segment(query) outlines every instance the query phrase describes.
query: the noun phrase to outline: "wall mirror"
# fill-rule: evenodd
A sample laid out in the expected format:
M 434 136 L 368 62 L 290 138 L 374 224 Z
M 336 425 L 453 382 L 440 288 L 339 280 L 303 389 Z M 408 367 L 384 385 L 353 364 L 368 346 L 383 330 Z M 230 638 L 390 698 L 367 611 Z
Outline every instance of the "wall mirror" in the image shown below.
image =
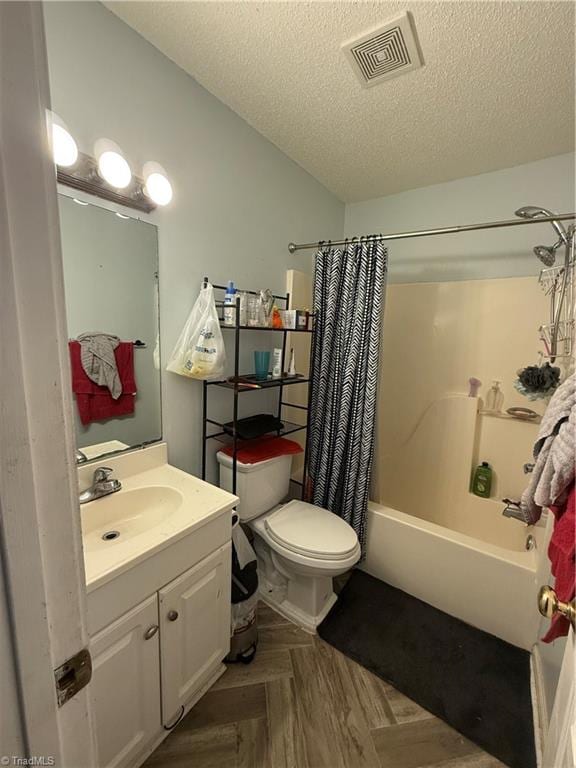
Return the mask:
M 161 393 L 159 357 L 158 252 L 156 227 L 149 223 L 61 194 L 59 205 L 68 331 L 77 447 L 88 460 L 161 439 Z

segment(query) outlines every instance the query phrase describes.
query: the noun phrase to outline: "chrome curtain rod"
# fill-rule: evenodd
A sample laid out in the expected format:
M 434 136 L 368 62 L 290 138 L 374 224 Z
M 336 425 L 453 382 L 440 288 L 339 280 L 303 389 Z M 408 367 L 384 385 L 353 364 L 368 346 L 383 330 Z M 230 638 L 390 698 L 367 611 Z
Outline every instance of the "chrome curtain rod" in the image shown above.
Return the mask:
M 423 230 L 370 236 L 379 241 L 395 240 L 457 233 L 479 230 L 500 228 L 532 224 L 576 219 L 576 213 L 565 213 L 547 217 L 542 217 L 530 219 L 524 219 L 518 218 L 509 220 L 441 228 L 428 230 Z M 299 250 L 318 248 L 321 242 L 329 242 L 333 246 L 345 245 L 355 239 L 361 239 L 357 236 L 343 240 L 314 242 L 301 244 L 289 243 L 288 250 L 292 254 Z

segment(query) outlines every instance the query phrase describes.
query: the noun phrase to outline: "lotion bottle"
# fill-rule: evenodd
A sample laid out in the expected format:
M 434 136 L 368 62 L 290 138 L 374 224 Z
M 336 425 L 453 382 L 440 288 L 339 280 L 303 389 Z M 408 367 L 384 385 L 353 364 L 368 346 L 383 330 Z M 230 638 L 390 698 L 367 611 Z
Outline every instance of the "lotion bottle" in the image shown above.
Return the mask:
M 501 382 L 498 380 L 494 380 L 490 389 L 487 394 L 485 409 L 492 413 L 497 413 L 501 412 L 504 399 L 504 397 L 500 387 Z

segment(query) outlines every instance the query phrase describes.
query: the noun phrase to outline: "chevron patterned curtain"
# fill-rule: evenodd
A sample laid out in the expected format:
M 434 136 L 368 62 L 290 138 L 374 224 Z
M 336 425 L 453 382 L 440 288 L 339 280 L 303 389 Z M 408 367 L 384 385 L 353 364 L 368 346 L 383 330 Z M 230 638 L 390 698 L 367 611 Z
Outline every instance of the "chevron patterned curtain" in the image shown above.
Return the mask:
M 311 388 L 311 406 L 309 416 L 309 484 L 312 503 L 337 513 L 354 528 L 364 551 L 365 543 L 365 527 L 374 443 L 380 340 L 387 268 L 387 249 L 372 236 L 349 242 L 342 250 L 321 246 L 316 256 L 314 283 L 314 310 L 317 314 L 312 354 Z

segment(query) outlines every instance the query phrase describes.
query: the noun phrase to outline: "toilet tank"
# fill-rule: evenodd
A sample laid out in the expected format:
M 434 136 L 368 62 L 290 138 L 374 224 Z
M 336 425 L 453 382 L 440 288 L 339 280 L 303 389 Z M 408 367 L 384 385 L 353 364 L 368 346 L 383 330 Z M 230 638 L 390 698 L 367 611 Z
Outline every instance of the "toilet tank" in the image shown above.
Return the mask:
M 246 522 L 268 511 L 279 504 L 287 495 L 289 490 L 292 456 L 288 454 L 252 464 L 247 464 L 237 461 L 237 481 L 236 494 L 241 499 L 236 509 L 241 520 Z M 217 454 L 220 473 L 220 487 L 232 493 L 232 458 L 220 450 Z

